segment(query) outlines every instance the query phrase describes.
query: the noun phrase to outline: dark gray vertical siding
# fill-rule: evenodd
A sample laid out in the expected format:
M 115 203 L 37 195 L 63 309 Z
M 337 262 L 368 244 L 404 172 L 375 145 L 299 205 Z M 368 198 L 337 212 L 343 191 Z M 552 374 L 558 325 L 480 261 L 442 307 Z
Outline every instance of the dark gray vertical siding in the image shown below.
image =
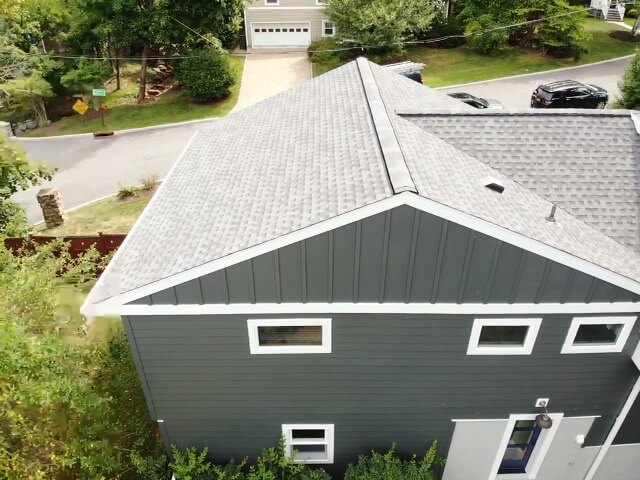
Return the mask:
M 267 303 L 382 302 L 481 303 L 525 303 L 604 302 L 638 300 L 638 296 L 557 263 L 456 224 L 406 206 L 401 206 L 392 210 L 282 248 L 201 278 L 200 284 L 193 282 L 152 295 L 151 299 L 142 299 L 137 303 L 199 303 L 201 294 L 204 303 Z
M 615 438 L 614 444 L 636 444 L 640 443 L 640 396 L 638 396 L 631 408 L 621 428 Z
M 466 356 L 473 316 L 407 315 L 332 315 L 333 347 L 331 354 L 287 355 L 250 355 L 245 316 L 130 317 L 130 323 L 140 357 L 142 376 L 152 396 L 156 417 L 165 420 L 170 442 L 183 446 L 208 446 L 216 460 L 256 455 L 261 448 L 275 443 L 283 423 L 335 423 L 336 470 L 370 449 L 385 449 L 396 440 L 402 453 L 422 452 L 433 438 L 438 438 L 445 453 L 454 418 L 507 418 L 512 413 L 529 413 L 536 398 L 549 396 L 551 410 L 569 416 L 600 415 L 588 437 L 588 444 L 601 444 L 638 373 L 627 353 L 611 354 L 560 355 L 560 351 L 572 317 L 563 315 L 545 316 L 532 356 Z M 639 341 L 636 329 L 629 343 Z

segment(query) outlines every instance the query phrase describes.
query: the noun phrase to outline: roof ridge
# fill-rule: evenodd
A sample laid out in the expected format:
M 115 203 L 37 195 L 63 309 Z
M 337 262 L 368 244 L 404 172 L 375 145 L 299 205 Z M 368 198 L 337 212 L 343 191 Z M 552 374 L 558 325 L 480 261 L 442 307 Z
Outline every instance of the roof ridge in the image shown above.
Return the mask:
M 417 189 L 414 183 L 404 157 L 401 147 L 394 130 L 388 113 L 369 63 L 365 57 L 358 57 L 356 62 L 368 106 L 391 186 L 396 194 L 408 191 L 417 193 Z

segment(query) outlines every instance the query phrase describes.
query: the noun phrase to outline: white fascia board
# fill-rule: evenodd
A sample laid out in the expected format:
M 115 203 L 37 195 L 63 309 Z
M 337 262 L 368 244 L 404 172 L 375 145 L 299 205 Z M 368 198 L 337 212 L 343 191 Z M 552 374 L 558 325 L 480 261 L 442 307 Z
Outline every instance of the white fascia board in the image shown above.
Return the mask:
M 92 305 L 83 305 L 82 312 L 86 315 L 95 315 L 97 306 L 121 305 L 189 281 L 274 250 L 386 211 L 404 205 L 409 206 L 487 235 L 600 279 L 640 295 L 640 283 L 563 251 L 469 214 L 410 192 L 403 192 L 387 198 L 342 214 L 332 218 L 281 236 L 246 249 L 121 294 Z M 127 238 L 119 250 L 126 246 Z M 585 312 L 597 313 L 590 309 Z
M 594 303 L 590 304 L 578 303 L 552 304 L 491 304 L 413 303 L 409 304 L 401 303 L 293 303 L 268 304 L 264 303 L 250 304 L 210 304 L 148 305 L 134 304 L 128 305 L 104 304 L 96 305 L 92 311 L 95 316 L 116 315 L 147 316 L 152 315 L 279 315 L 299 314 L 303 315 L 330 314 L 430 314 L 457 315 L 520 315 L 626 313 L 640 313 L 640 303 L 624 302 L 622 303 Z

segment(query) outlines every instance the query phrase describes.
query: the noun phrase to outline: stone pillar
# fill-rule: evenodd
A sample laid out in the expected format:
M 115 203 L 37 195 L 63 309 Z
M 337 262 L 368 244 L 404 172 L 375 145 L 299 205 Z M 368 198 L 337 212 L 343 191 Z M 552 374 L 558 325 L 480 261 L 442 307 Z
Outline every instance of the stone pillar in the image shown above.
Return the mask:
M 8 122 L 0 121 L 0 134 L 6 136 L 6 137 L 10 137 L 14 136 L 12 131 L 11 126 Z
M 65 223 L 67 217 L 64 211 L 62 199 L 58 187 L 48 187 L 40 190 L 37 195 L 37 199 L 41 207 L 45 223 L 47 228 L 54 228 Z

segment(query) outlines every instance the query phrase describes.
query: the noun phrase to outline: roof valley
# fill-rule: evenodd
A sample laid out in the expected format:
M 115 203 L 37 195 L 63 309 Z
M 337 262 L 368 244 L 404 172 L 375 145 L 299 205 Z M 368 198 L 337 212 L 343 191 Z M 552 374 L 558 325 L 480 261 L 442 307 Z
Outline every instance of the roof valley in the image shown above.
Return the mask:
M 391 186 L 396 194 L 409 191 L 416 193 L 418 192 L 410 173 L 380 92 L 369 63 L 363 56 L 356 60 L 362 84 L 378 141 Z

